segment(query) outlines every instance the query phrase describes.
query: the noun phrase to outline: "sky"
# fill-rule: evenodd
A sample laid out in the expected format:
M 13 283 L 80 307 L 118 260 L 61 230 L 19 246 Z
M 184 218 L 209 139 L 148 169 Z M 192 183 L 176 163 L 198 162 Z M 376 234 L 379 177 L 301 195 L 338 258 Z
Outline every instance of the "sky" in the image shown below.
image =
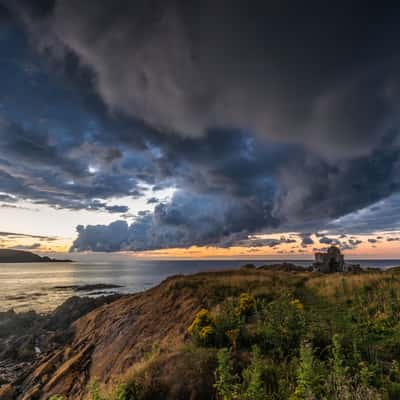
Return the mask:
M 216 258 L 310 258 L 314 252 L 335 244 L 351 258 L 400 258 L 400 137 L 399 133 L 400 81 L 400 13 L 395 2 L 341 1 L 327 5 L 319 1 L 299 2 L 229 1 L 129 0 L 100 1 L 92 0 L 0 0 L 0 247 L 25 249 L 44 254 L 73 253 L 73 257 Z

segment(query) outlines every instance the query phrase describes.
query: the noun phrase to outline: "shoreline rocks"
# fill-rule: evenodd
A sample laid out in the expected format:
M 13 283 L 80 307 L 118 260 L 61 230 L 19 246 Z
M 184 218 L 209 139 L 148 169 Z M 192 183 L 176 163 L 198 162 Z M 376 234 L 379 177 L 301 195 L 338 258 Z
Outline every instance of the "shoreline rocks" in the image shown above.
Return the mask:
M 71 327 L 72 323 L 84 315 L 101 306 L 113 302 L 123 296 L 114 294 L 109 296 L 89 297 L 81 297 L 75 296 L 71 297 L 53 311 L 43 315 L 33 311 L 18 313 L 12 310 L 0 313 L 0 399 L 3 399 L 4 387 L 23 378 L 43 356 L 63 345 L 67 344 L 73 333 Z
M 76 285 L 72 285 L 54 286 L 53 289 L 56 290 L 71 290 L 75 292 L 86 291 L 88 292 L 97 290 L 114 289 L 123 287 L 122 285 L 110 284 L 104 284 L 100 283 L 98 284 L 94 284 Z

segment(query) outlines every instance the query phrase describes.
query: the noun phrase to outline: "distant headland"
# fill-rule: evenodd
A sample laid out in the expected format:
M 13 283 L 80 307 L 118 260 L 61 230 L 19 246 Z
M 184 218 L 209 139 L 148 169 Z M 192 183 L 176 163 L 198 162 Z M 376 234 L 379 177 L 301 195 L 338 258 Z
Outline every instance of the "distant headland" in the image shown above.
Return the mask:
M 0 263 L 18 263 L 41 262 L 72 262 L 72 260 L 67 259 L 63 260 L 53 259 L 46 256 L 42 257 L 36 254 L 26 251 L 7 249 L 0 249 Z

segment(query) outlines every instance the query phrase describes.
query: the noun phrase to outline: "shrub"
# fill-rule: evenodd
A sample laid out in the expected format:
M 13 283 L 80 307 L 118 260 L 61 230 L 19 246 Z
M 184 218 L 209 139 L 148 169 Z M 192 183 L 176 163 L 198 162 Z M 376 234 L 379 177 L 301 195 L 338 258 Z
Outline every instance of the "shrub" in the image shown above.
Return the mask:
M 299 311 L 303 311 L 304 310 L 304 306 L 301 302 L 300 300 L 296 299 L 293 300 L 289 303 Z
M 400 399 L 400 383 L 395 382 L 391 382 L 388 384 L 387 391 L 387 400 L 396 400 Z
M 208 345 L 213 343 L 213 339 L 215 338 L 215 329 L 213 326 L 209 325 L 208 325 L 206 326 L 205 326 L 198 331 L 198 338 L 201 343 L 205 345 Z
M 245 387 L 244 394 L 244 399 L 249 400 L 265 400 L 267 396 L 265 385 L 263 379 L 263 369 L 262 360 L 259 348 L 257 346 L 253 346 L 252 350 L 250 366 L 243 371 L 243 378 Z
M 242 335 L 242 331 L 245 324 L 244 317 L 240 315 L 237 311 L 238 307 L 238 303 L 236 299 L 229 299 L 223 302 L 215 318 L 216 340 L 216 344 L 221 347 L 231 346 L 235 349 L 240 344 Z
M 210 313 L 207 309 L 201 309 L 196 315 L 191 325 L 189 326 L 188 331 L 191 335 L 195 342 L 201 345 L 208 345 L 213 343 L 215 336 L 215 324 L 213 319 Z
M 91 400 L 141 400 L 142 389 L 140 385 L 133 381 L 126 383 L 122 383 L 116 386 L 111 395 L 106 396 L 101 393 L 99 384 L 97 380 L 94 380 L 89 386 L 90 396 L 91 394 Z M 63 400 L 63 398 L 55 397 L 54 399 L 50 397 L 50 400 Z
M 257 324 L 256 333 L 257 339 L 263 351 L 276 359 L 282 360 L 289 356 L 297 356 L 301 340 L 306 333 L 306 322 L 304 312 L 299 308 L 298 303 L 293 304 L 287 298 L 275 301 L 261 306 L 260 315 Z
M 240 296 L 239 300 L 239 304 L 237 308 L 237 312 L 239 316 L 247 317 L 251 315 L 254 311 L 256 302 L 254 296 L 248 293 L 242 293 Z
M 221 400 L 234 400 L 239 399 L 239 391 L 238 376 L 234 372 L 234 368 L 233 361 L 231 355 L 231 351 L 226 348 L 220 349 L 217 354 L 217 361 L 218 363 L 216 371 L 216 382 L 214 386 L 216 390 L 217 398 Z
M 304 400 L 313 399 L 317 397 L 320 391 L 319 383 L 320 385 L 320 377 L 317 370 L 316 366 L 316 362 L 314 357 L 314 353 L 312 347 L 307 343 L 303 343 L 300 348 L 300 360 L 297 372 L 297 385 L 294 393 L 291 398 L 291 400 Z
M 230 329 L 225 332 L 225 334 L 229 341 L 233 349 L 236 350 L 237 346 L 238 336 L 239 338 L 240 330 L 238 329 Z
M 141 393 L 141 389 L 139 385 L 135 382 L 131 382 L 129 383 L 120 384 L 117 388 L 113 397 L 113 400 L 139 400 L 140 398 Z
M 97 380 L 95 379 L 89 386 L 89 388 L 92 400 L 107 400 L 103 398 L 100 393 L 100 388 Z
M 196 315 L 192 323 L 189 327 L 188 330 L 191 334 L 200 328 L 202 328 L 208 325 L 212 325 L 213 324 L 213 320 L 208 310 L 203 308 Z
M 332 356 L 333 372 L 337 380 L 341 380 L 345 377 L 347 372 L 347 368 L 345 367 L 345 363 L 342 351 L 341 340 L 338 334 L 335 334 L 332 339 Z

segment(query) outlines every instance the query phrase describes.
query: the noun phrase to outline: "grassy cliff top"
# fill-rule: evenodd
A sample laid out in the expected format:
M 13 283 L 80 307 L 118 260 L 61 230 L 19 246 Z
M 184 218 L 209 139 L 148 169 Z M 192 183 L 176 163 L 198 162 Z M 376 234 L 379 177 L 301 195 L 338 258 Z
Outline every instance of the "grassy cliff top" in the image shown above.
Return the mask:
M 326 275 L 303 271 L 297 272 L 249 268 L 237 270 L 202 273 L 189 276 L 173 276 L 154 288 L 139 294 L 130 295 L 98 308 L 76 321 L 71 328 L 73 332 L 72 338 L 50 354 L 44 355 L 38 365 L 16 389 L 30 398 L 47 399 L 51 395 L 59 395 L 66 399 L 120 399 L 129 400 L 162 399 L 167 400 L 186 399 L 199 400 L 222 399 L 224 389 L 227 393 L 226 399 L 258 399 L 249 395 L 256 385 L 263 399 L 399 399 L 400 369 L 396 364 L 400 356 L 400 276 L 397 271 Z

